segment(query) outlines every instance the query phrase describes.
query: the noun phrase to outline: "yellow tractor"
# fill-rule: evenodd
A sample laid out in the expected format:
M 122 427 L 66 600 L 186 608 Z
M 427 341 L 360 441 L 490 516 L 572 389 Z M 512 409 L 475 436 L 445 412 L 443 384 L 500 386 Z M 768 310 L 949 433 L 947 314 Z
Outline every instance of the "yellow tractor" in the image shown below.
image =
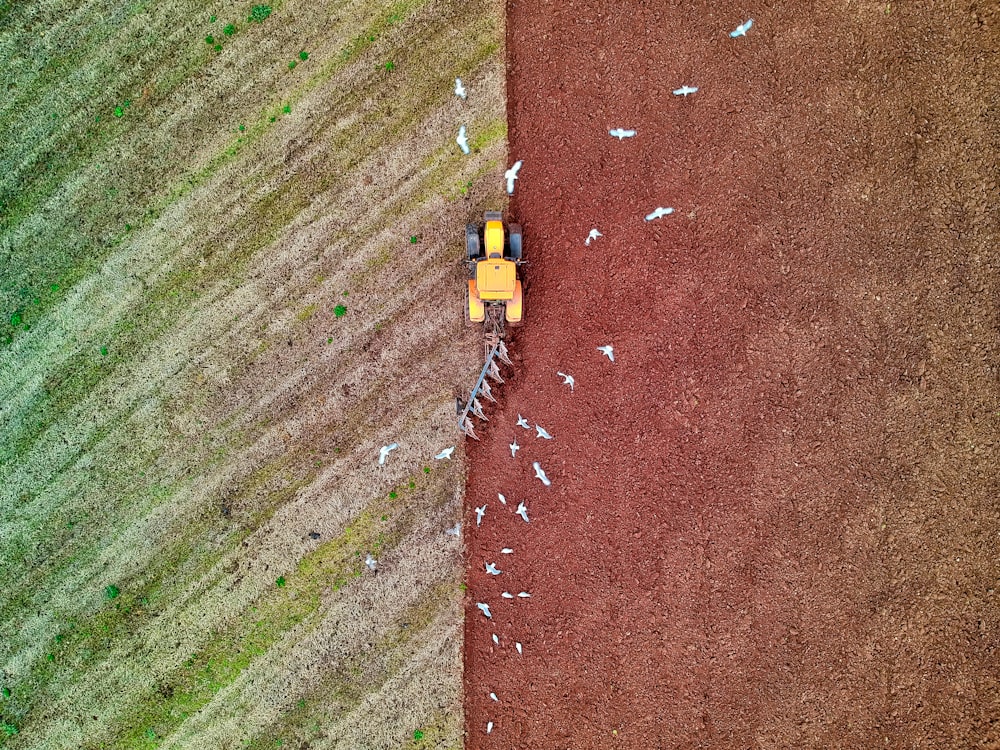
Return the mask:
M 503 321 L 516 326 L 523 321 L 523 301 L 522 282 L 518 277 L 517 268 L 524 262 L 522 258 L 522 235 L 520 225 L 511 223 L 505 228 L 501 211 L 486 211 L 483 225 L 468 224 L 466 228 L 466 249 L 470 276 L 468 283 L 467 321 L 470 325 L 485 322 L 492 328 L 487 334 L 502 335 Z

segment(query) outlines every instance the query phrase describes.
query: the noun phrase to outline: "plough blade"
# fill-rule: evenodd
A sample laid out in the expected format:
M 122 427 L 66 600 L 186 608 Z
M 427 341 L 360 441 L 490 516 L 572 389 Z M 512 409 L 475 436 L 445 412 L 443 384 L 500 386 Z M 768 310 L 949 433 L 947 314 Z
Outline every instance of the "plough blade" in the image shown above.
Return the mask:
M 492 378 L 501 385 L 506 381 L 500 376 L 499 367 L 494 359 L 493 361 L 490 362 L 489 368 L 487 372 L 487 376 Z
M 471 413 L 484 421 L 488 421 L 488 419 L 483 412 L 481 404 L 478 399 L 473 399 Z
M 496 399 L 492 394 L 491 387 L 488 382 L 489 381 L 484 380 L 480 388 L 480 392 L 485 398 L 494 403 L 498 403 Z
M 509 358 L 508 351 L 504 342 L 501 340 L 498 345 L 496 357 L 505 364 L 509 365 L 513 364 Z
M 473 424 L 470 418 L 466 417 L 463 422 L 462 429 L 466 436 L 467 436 L 478 441 L 479 439 L 474 430 Z

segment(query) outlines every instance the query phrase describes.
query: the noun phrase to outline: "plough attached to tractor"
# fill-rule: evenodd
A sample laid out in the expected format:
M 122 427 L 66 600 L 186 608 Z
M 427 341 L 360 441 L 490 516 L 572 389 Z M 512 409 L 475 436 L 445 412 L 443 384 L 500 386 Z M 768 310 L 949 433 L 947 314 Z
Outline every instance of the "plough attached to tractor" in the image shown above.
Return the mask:
M 501 212 L 487 211 L 482 225 L 469 224 L 466 228 L 466 248 L 469 273 L 466 310 L 466 318 L 469 325 L 483 324 L 485 365 L 464 406 L 459 402 L 458 428 L 469 437 L 477 440 L 471 416 L 487 421 L 479 397 L 495 402 L 489 378 L 499 384 L 504 382 L 498 363 L 511 365 L 504 339 L 506 323 L 517 327 L 523 320 L 523 291 L 517 268 L 524 263 L 522 256 L 522 233 L 519 224 L 509 224 L 505 227 Z

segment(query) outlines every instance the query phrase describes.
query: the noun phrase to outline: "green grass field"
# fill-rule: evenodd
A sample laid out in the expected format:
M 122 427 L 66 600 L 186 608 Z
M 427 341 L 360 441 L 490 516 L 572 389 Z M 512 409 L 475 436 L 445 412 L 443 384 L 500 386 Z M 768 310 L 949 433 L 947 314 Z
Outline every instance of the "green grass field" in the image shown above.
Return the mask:
M 439 449 L 458 443 L 452 396 L 475 379 L 480 347 L 462 320 L 461 226 L 488 208 L 502 207 L 506 152 L 502 5 L 415 0 L 325 3 L 53 2 L 0 4 L 0 79 L 8 83 L 0 108 L 0 485 L 0 654 L 3 660 L 0 745 L 12 748 L 448 748 L 461 746 L 461 559 L 459 543 L 442 532 L 458 520 L 464 481 L 459 449 L 451 461 L 433 461 Z M 466 124 L 474 153 L 463 157 L 453 139 Z M 384 468 L 376 463 L 380 444 L 401 444 Z M 451 93 L 457 75 L 470 91 L 465 103 Z M 375 575 L 362 562 L 369 551 L 380 561 Z

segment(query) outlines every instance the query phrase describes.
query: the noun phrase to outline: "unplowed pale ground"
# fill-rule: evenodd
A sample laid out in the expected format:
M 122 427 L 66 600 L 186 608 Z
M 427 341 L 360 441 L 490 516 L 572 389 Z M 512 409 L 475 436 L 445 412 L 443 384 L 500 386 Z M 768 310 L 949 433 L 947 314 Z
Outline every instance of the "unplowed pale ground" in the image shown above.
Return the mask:
M 260 23 L 249 23 L 250 4 L 65 2 L 0 4 L 0 142 L 0 573 L 1 744 L 10 748 L 456 747 L 460 746 L 460 547 L 444 530 L 458 519 L 464 482 L 460 447 L 449 462 L 431 456 L 456 442 L 453 393 L 474 378 L 480 348 L 462 324 L 461 226 L 501 200 L 506 146 L 502 10 L 496 3 L 427 1 L 318 3 L 285 1 Z M 460 124 L 467 125 L 473 153 L 464 158 L 453 141 Z M 379 445 L 399 442 L 386 467 L 376 465 Z M 456 75 L 467 83 L 467 103 L 451 93 Z M 367 551 L 379 560 L 375 576 L 362 564 Z

